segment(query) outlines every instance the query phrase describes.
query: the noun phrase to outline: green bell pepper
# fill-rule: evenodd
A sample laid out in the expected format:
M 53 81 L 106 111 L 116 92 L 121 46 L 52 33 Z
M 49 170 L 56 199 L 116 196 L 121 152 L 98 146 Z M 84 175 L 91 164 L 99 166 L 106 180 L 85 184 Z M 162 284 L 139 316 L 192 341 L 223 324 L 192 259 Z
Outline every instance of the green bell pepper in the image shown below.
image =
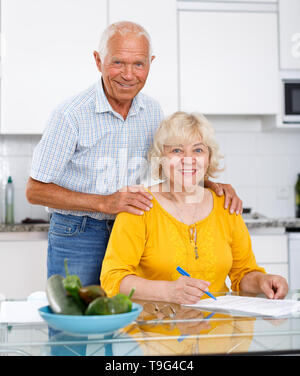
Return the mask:
M 115 313 L 121 313 L 130 312 L 132 308 L 132 301 L 130 300 L 135 290 L 133 288 L 128 296 L 124 294 L 120 293 L 116 295 L 112 298 L 114 302 Z
M 106 297 L 99 297 L 90 302 L 84 313 L 86 315 L 107 315 L 111 314 L 111 310 L 108 306 L 108 301 L 109 303 L 110 299 Z
M 132 303 L 130 299 L 136 289 L 132 289 L 129 296 L 120 293 L 115 296 L 111 298 L 105 297 L 99 297 L 90 302 L 87 308 L 84 313 L 86 315 L 109 315 L 130 312 L 132 308 Z
M 85 306 L 79 295 L 79 290 L 82 286 L 80 279 L 77 275 L 70 275 L 68 271 L 67 260 L 66 258 L 64 261 L 65 268 L 66 278 L 63 279 L 63 285 L 68 294 L 73 297 L 77 304 L 83 312 L 85 310 Z

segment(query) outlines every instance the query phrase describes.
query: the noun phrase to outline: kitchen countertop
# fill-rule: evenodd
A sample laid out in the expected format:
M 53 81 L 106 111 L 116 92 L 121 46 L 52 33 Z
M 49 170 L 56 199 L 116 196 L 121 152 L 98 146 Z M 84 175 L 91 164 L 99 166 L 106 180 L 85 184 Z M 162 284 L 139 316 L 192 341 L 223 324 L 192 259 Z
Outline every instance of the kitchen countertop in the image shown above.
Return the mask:
M 0 233 L 3 232 L 47 232 L 49 228 L 49 223 L 31 224 L 19 224 L 9 225 L 2 223 L 0 223 Z
M 296 218 L 290 217 L 292 218 L 260 218 L 256 219 L 250 218 L 243 218 L 246 224 L 248 229 L 278 228 L 291 228 L 295 229 L 300 228 L 300 218 Z M 0 233 L 3 232 L 47 232 L 49 228 L 49 223 L 31 224 L 20 224 L 8 225 L 1 223 L 0 226 Z
M 244 219 L 248 229 L 263 228 L 286 228 L 299 229 L 300 231 L 300 218 L 296 218 L 292 217 L 290 218 L 284 217 L 286 218 L 270 218 L 248 219 Z

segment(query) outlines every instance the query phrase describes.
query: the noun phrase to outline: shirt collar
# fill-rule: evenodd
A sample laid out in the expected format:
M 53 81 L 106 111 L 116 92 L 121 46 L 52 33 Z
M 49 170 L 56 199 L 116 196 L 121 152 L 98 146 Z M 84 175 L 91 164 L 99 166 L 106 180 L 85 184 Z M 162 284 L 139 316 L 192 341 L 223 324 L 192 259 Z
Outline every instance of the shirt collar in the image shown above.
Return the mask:
M 112 111 L 114 110 L 112 108 L 108 101 L 103 88 L 102 82 L 102 78 L 97 82 L 96 87 L 96 97 L 95 112 L 98 113 L 102 113 Z
M 96 87 L 96 95 L 95 112 L 98 113 L 110 112 L 115 113 L 115 112 L 108 101 L 103 88 L 102 78 L 97 82 Z M 131 105 L 128 116 L 134 115 L 138 113 L 141 108 L 145 108 L 145 105 L 143 101 L 142 96 L 139 92 L 134 98 Z

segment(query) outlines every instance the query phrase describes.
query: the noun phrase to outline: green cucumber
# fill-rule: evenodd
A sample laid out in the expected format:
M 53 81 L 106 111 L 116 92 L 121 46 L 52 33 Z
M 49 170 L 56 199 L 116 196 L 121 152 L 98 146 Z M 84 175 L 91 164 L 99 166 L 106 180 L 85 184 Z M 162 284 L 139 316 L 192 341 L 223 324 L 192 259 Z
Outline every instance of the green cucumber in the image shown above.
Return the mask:
M 47 280 L 46 289 L 46 293 L 47 297 L 50 307 L 53 312 L 58 314 L 73 315 L 83 315 L 82 309 L 78 305 L 72 296 L 68 296 L 63 284 L 63 276 L 57 274 L 52 276 Z

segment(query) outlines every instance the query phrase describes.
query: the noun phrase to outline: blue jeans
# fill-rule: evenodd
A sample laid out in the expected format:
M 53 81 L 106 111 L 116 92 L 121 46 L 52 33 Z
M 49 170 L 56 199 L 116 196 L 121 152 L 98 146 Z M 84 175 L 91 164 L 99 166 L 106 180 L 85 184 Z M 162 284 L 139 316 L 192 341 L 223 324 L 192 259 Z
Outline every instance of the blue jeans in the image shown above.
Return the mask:
M 70 274 L 74 274 L 78 275 L 83 286 L 95 284 L 100 284 L 100 278 L 101 268 L 107 245 L 114 221 L 112 220 L 99 220 L 86 216 L 65 215 L 57 213 L 53 213 L 50 223 L 48 238 L 47 278 L 54 274 L 59 274 L 65 276 L 64 259 L 67 258 L 68 269 Z

